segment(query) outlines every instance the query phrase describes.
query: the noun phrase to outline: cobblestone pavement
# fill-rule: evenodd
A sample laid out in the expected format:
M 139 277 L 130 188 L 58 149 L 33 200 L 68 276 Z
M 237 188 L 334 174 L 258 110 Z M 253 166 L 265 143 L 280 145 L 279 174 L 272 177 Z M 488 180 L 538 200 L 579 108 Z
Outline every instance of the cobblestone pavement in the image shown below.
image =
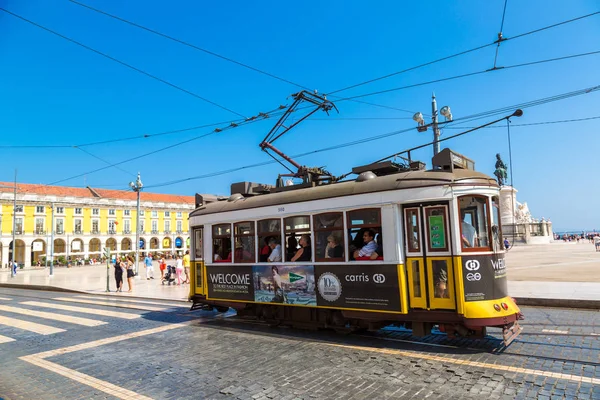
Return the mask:
M 325 331 L 317 332 L 268 327 L 263 324 L 211 312 L 188 312 L 186 303 L 111 298 L 0 288 L 0 398 L 7 399 L 136 399 L 410 399 L 453 399 L 476 398 L 501 399 L 600 399 L 600 312 L 542 308 L 525 308 L 524 332 L 506 349 L 501 344 L 498 330 L 493 330 L 485 340 L 449 339 L 439 332 L 421 339 L 412 337 L 409 331 L 389 328 L 373 333 L 342 335 Z

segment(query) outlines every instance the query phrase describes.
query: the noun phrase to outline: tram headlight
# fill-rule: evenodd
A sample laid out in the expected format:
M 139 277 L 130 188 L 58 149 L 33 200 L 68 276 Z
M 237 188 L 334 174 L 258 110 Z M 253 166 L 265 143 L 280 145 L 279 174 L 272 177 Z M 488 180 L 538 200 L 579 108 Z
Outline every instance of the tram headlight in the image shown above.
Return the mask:
M 494 304 L 494 309 L 499 312 L 501 311 L 501 309 L 500 305 L 496 304 Z
M 507 309 L 508 311 L 508 306 L 507 304 L 503 302 L 504 303 L 501 303 L 502 308 L 506 311 Z

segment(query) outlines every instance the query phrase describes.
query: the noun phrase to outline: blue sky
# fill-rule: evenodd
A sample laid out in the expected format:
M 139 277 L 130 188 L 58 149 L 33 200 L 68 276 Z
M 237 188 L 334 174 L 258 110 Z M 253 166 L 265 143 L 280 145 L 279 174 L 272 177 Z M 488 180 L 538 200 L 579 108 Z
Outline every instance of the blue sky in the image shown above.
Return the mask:
M 113 1 L 81 0 L 87 4 L 324 93 L 492 42 L 499 30 L 505 0 L 410 2 L 309 1 L 297 2 L 203 2 Z M 0 129 L 4 145 L 72 145 L 157 133 L 235 119 L 236 115 L 159 82 L 0 11 Z M 159 37 L 64 0 L 40 1 L 0 0 L 2 7 L 248 117 L 290 103 L 289 95 L 299 88 Z M 513 175 L 519 201 L 527 201 L 533 215 L 552 219 L 555 230 L 600 228 L 600 215 L 592 206 L 600 191 L 594 179 L 600 145 L 598 134 L 599 119 L 563 124 L 516 126 L 522 124 L 600 116 L 600 92 L 592 93 L 527 109 L 523 117 L 513 119 L 512 138 Z M 277 120 L 273 118 L 223 132 L 59 184 L 124 189 L 138 170 L 149 191 L 184 194 L 205 193 L 228 194 L 230 183 L 245 180 L 272 184 L 284 168 L 274 165 L 152 188 L 163 183 L 270 160 L 257 146 Z M 360 100 L 430 114 L 431 93 L 435 91 L 439 106 L 450 105 L 455 118 L 594 86 L 600 84 L 600 54 L 494 72 L 367 97 Z M 318 115 L 279 140 L 276 145 L 289 154 L 297 154 L 415 126 L 411 113 L 346 101 L 338 103 L 340 115 Z M 600 15 L 503 43 L 496 63 L 500 67 L 600 50 Z M 3 147 L 0 180 L 11 181 L 16 167 L 20 182 L 48 184 L 108 165 L 76 148 L 26 149 Z M 431 131 L 419 133 L 415 130 L 383 139 L 303 157 L 301 164 L 324 166 L 337 175 L 395 152 L 431 141 Z M 508 0 L 503 31 L 505 38 L 600 10 L 594 0 L 562 2 Z M 492 68 L 495 47 L 488 48 L 340 93 L 349 97 Z M 493 174 L 495 152 L 509 163 L 506 128 L 480 130 L 443 144 L 475 160 L 477 170 Z M 173 134 L 86 147 L 85 151 L 113 164 L 211 132 L 212 127 Z M 431 147 L 413 155 L 429 163 Z M 446 129 L 442 137 L 461 131 Z

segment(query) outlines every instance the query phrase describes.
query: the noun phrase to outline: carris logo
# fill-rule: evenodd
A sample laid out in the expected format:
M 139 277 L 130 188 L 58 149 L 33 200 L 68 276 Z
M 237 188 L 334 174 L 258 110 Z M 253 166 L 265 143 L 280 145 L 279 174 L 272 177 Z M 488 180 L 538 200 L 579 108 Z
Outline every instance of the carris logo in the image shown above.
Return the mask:
M 468 273 L 466 276 L 467 280 L 471 282 L 474 281 L 479 281 L 481 278 L 481 274 L 479 273 Z
M 378 284 L 382 284 L 384 283 L 386 279 L 384 274 L 374 274 L 373 277 L 373 281 Z
M 470 271 L 477 271 L 480 267 L 480 262 L 477 260 L 467 260 L 465 263 L 465 268 Z

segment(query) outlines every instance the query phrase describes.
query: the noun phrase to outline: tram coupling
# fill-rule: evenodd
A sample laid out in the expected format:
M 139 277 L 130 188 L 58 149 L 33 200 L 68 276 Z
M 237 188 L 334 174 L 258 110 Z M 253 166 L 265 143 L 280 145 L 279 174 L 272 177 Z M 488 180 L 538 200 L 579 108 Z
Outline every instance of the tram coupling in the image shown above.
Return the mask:
M 506 325 L 503 329 L 502 333 L 504 345 L 507 346 L 520 334 L 523 329 L 518 322 L 519 321 L 515 321 L 510 327 Z

